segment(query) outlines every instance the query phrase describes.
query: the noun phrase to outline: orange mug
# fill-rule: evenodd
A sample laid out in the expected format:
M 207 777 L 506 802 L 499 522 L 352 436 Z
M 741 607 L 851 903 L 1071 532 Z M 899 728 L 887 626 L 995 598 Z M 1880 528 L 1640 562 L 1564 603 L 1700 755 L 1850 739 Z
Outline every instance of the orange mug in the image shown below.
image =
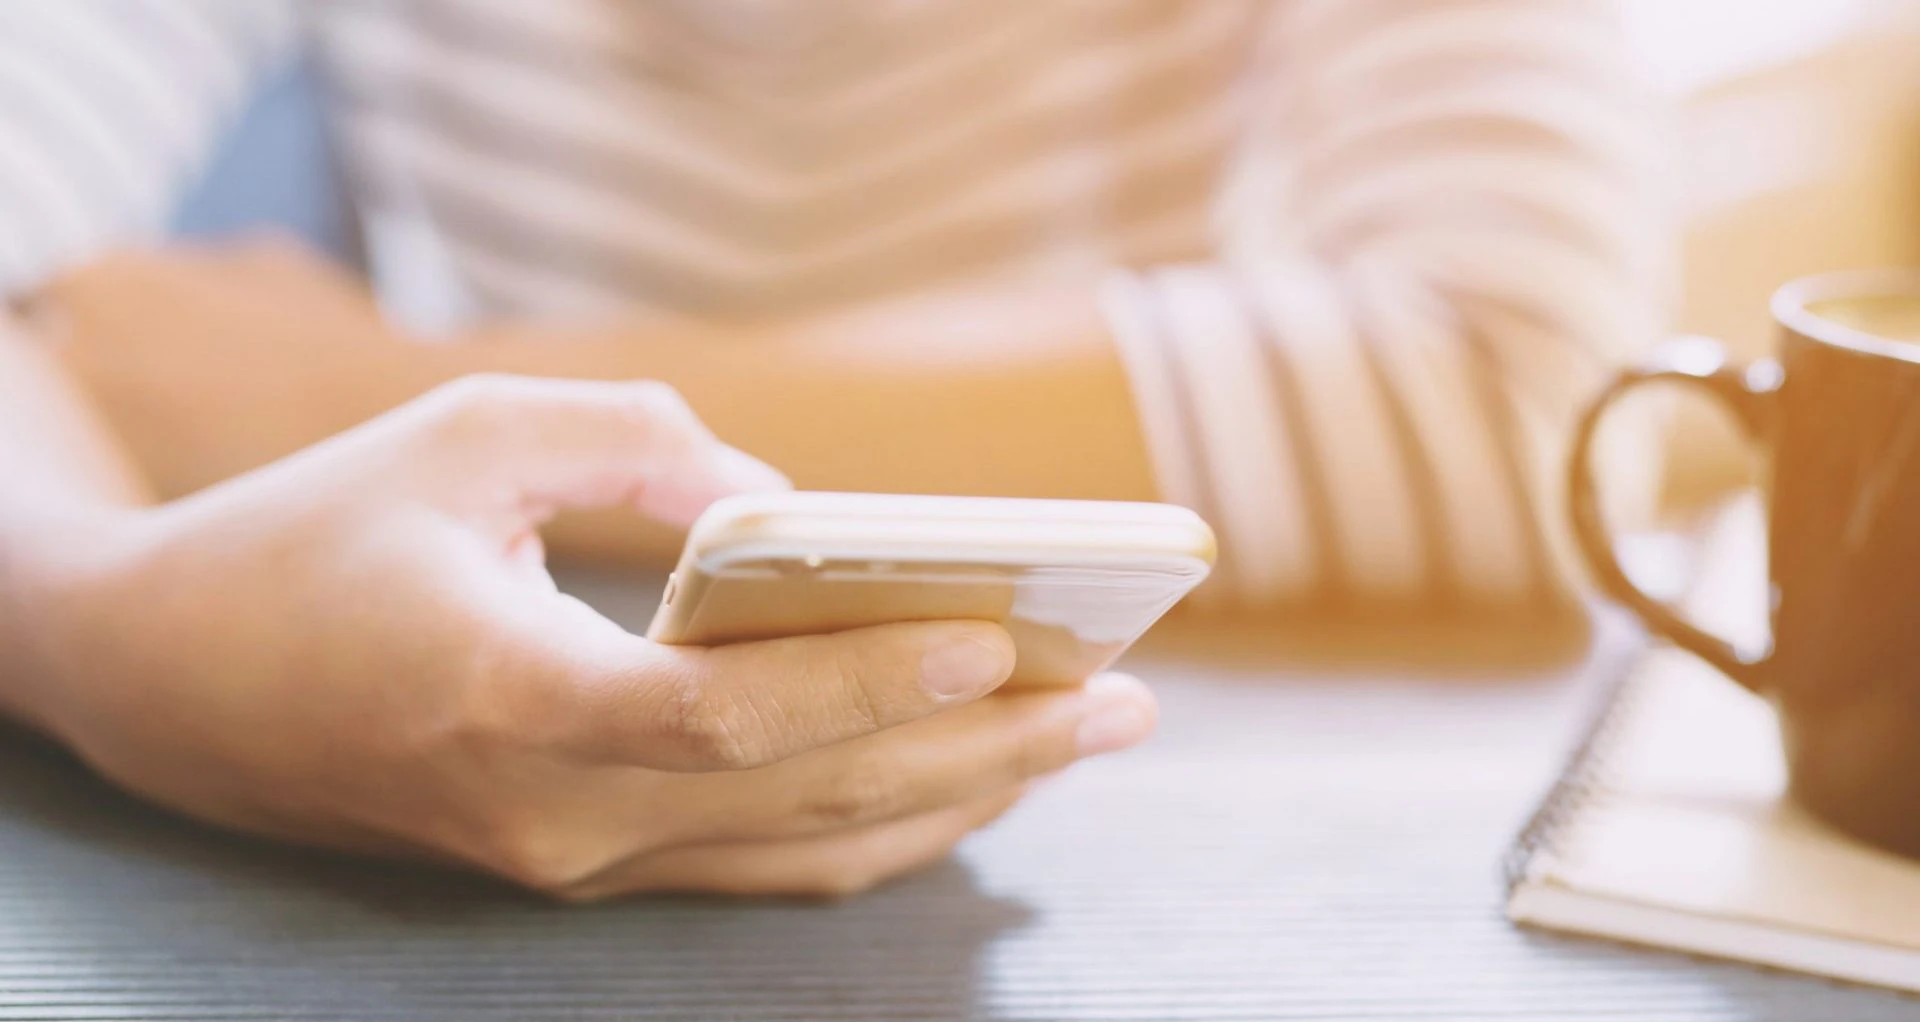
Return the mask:
M 1743 365 L 1730 363 L 1716 344 L 1696 337 L 1671 342 L 1646 366 L 1623 372 L 1587 411 L 1575 437 L 1569 482 L 1572 525 L 1581 550 L 1603 592 L 1635 613 L 1653 633 L 1706 660 L 1735 682 L 1771 701 L 1778 709 L 1793 795 L 1811 811 L 1849 833 L 1905 854 L 1920 857 L 1920 271 L 1875 271 L 1814 277 L 1786 285 L 1771 302 L 1780 337 L 1777 356 Z M 1650 383 L 1673 383 L 1700 390 L 1726 407 L 1764 454 L 1773 641 L 1767 650 L 1744 650 L 1700 629 L 1637 588 L 1622 571 L 1599 511 L 1589 456 L 1596 427 L 1617 397 Z

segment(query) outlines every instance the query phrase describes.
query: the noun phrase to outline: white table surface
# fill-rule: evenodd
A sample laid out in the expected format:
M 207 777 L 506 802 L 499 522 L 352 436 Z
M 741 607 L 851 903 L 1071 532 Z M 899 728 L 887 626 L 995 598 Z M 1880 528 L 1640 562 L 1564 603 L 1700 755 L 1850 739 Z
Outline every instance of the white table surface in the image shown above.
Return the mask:
M 955 861 L 861 899 L 835 906 L 647 900 L 583 909 L 554 907 L 477 881 L 394 867 L 372 867 L 238 841 L 160 815 L 106 790 L 58 757 L 0 741 L 0 1020 L 301 1018 L 758 1020 L 763 1019 L 1295 1019 L 1920 1020 L 1920 1001 L 1660 953 L 1517 931 L 1500 918 L 1499 856 L 1564 754 L 1598 682 L 1638 641 L 1610 624 L 1589 666 L 1575 672 L 1466 681 L 1281 672 L 1163 656 L 1134 663 L 1164 698 L 1163 733 L 1144 749 L 1078 768 L 965 845 Z M 650 604 L 643 587 L 605 577 L 575 582 L 585 595 L 632 619 Z

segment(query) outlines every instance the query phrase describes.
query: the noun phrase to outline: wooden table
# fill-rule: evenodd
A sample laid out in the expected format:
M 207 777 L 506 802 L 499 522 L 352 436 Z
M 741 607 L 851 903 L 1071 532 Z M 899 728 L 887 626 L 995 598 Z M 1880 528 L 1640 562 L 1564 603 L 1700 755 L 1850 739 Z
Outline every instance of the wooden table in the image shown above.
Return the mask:
M 0 745 L 0 1019 L 759 1019 L 1286 1019 L 1883 1020 L 1920 1018 L 1920 1001 L 1652 952 L 1517 931 L 1501 920 L 1497 860 L 1554 770 L 1602 675 L 1616 669 L 1638 640 L 1611 622 L 1586 668 L 1559 676 L 1464 682 L 1301 674 L 1149 656 L 1134 665 L 1164 696 L 1164 731 L 1149 747 L 1076 769 L 965 846 L 954 863 L 836 907 L 656 899 L 583 909 L 557 908 L 481 882 L 395 867 L 372 867 L 242 842 L 173 820 L 105 790 L 61 759 L 16 743 Z M 589 597 L 632 619 L 651 603 L 643 587 L 604 579 L 580 582 Z

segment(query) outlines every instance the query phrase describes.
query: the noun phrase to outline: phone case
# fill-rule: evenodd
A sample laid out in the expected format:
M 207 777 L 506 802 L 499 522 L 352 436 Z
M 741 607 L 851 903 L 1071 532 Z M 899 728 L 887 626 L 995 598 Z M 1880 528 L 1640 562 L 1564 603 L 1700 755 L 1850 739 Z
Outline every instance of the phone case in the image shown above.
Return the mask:
M 1015 684 L 1074 684 L 1107 667 L 1159 618 L 1207 576 L 1215 554 L 1212 532 L 1193 512 L 1165 504 L 810 493 L 773 493 L 730 498 L 714 505 L 695 526 L 648 634 L 655 640 L 678 645 L 717 645 L 915 620 L 974 619 L 1001 622 L 1013 636 L 1018 650 Z

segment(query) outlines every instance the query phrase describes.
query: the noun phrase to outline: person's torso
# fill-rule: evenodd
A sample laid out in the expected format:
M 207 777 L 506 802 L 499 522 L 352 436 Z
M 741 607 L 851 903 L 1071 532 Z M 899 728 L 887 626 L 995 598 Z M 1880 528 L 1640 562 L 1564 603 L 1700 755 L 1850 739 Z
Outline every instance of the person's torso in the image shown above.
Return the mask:
M 1240 122 L 1260 0 L 543 0 L 330 0 L 317 14 L 351 175 L 361 199 L 376 271 L 406 311 L 436 321 L 495 316 L 573 318 L 636 312 L 716 318 L 779 316 L 921 288 L 1009 275 L 1071 277 L 1120 263 L 1182 258 L 1208 247 L 1210 205 Z

